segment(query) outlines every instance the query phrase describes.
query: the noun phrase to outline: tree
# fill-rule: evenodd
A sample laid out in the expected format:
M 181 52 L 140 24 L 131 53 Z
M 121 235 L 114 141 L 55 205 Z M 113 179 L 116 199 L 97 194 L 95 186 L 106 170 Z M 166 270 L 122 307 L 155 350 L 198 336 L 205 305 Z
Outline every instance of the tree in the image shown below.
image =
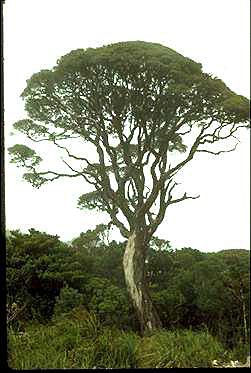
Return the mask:
M 243 327 L 244 343 L 248 344 L 249 334 L 250 327 L 248 327 L 249 319 L 249 313 L 250 307 L 246 307 L 250 301 L 250 268 L 249 253 L 244 250 L 231 250 L 227 251 L 220 252 L 228 266 L 228 267 L 223 273 L 223 278 L 222 282 L 226 289 L 230 291 L 234 299 L 234 303 L 240 308 L 238 313 L 243 321 Z
M 56 296 L 59 295 L 60 289 L 63 285 L 62 274 L 62 270 L 55 270 L 55 262 L 58 264 L 60 257 L 58 253 L 64 252 L 66 245 L 59 241 L 59 237 L 40 232 L 32 228 L 25 234 L 18 231 L 11 231 L 6 243 L 6 269 L 7 301 L 9 305 L 13 304 L 17 304 L 18 311 L 17 316 L 20 317 L 23 313 L 25 318 L 34 317 L 43 320 L 47 320 L 52 316 Z
M 95 209 L 107 212 L 111 219 L 111 223 L 118 227 L 122 236 L 128 240 L 123 260 L 123 265 L 127 287 L 137 312 L 142 331 L 162 327 L 157 313 L 152 304 L 145 279 L 145 262 L 150 239 L 163 220 L 168 207 L 175 203 L 200 197 L 184 195 L 174 197 L 174 190 L 176 186 L 175 175 L 200 152 L 217 155 L 235 150 L 238 141 L 235 136 L 237 129 L 249 127 L 249 103 L 248 99 L 233 92 L 219 79 L 203 72 L 201 65 L 160 44 L 137 41 L 130 41 L 113 44 L 99 48 L 77 49 L 60 58 L 51 70 L 41 70 L 29 79 L 22 95 L 29 118 L 16 122 L 13 127 L 35 142 L 48 141 L 60 150 L 65 152 L 63 163 L 67 171 L 42 170 L 40 166 L 42 159 L 34 150 L 25 145 L 17 144 L 8 149 L 14 163 L 27 169 L 23 177 L 34 186 L 38 188 L 45 183 L 64 177 L 82 177 L 93 189 L 79 197 L 78 204 L 80 208 Z M 225 140 L 234 140 L 233 146 L 228 149 L 223 145 Z M 176 162 L 171 162 L 170 154 L 176 151 Z M 81 155 L 74 141 L 83 144 Z M 86 141 L 94 150 L 86 154 Z

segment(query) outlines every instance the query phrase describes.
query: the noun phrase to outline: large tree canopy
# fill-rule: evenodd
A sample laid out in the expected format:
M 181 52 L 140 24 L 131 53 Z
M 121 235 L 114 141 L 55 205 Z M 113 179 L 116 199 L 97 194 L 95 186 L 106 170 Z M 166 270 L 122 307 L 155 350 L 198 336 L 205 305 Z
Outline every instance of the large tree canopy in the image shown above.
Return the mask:
M 79 167 L 73 167 L 68 161 L 64 160 L 71 172 L 61 174 L 52 170 L 38 171 L 36 167 L 42 160 L 34 151 L 23 145 L 16 145 L 8 150 L 13 156 L 13 161 L 27 168 L 24 178 L 38 188 L 47 181 L 64 176 L 81 176 L 94 187 L 93 192 L 80 196 L 79 205 L 88 208 L 97 207 L 108 212 L 124 237 L 129 238 L 129 231 L 116 216 L 119 208 L 129 223 L 130 229 L 134 226 L 136 211 L 142 215 L 148 213 L 149 233 L 153 234 L 163 219 L 167 206 L 173 203 L 190 197 L 185 196 L 173 200 L 171 193 L 175 185 L 173 177 L 185 164 L 191 160 L 196 152 L 213 152 L 211 145 L 233 136 L 238 128 L 247 125 L 249 116 L 249 103 L 247 99 L 234 93 L 220 80 L 202 72 L 201 65 L 162 45 L 137 41 L 114 44 L 95 49 L 77 49 L 59 59 L 56 66 L 51 70 L 43 70 L 31 77 L 27 82 L 27 86 L 21 95 L 25 100 L 25 108 L 30 118 L 21 120 L 14 124 L 14 128 L 26 134 L 28 138 L 38 142 L 47 140 L 64 149 L 70 159 L 80 161 Z M 92 163 L 86 156 L 84 147 L 82 156 L 75 155 L 72 148 L 66 148 L 64 139 L 75 138 L 92 143 L 97 151 L 98 161 Z M 175 149 L 185 154 L 183 160 L 171 166 L 168 154 Z M 160 207 L 154 220 L 150 210 L 159 196 Z M 150 190 L 144 172 L 150 164 L 151 187 Z M 189 148 L 185 142 L 188 135 L 194 135 L 194 140 Z
M 219 79 L 203 72 L 201 65 L 160 44 L 136 41 L 118 43 L 94 49 L 77 49 L 59 59 L 54 69 L 41 71 L 30 78 L 22 95 L 29 118 L 16 122 L 13 127 L 35 142 L 48 141 L 65 152 L 64 164 L 67 168 L 66 172 L 40 169 L 42 158 L 25 145 L 16 145 L 8 149 L 13 161 L 27 169 L 24 178 L 36 187 L 61 177 L 81 177 L 92 186 L 93 190 L 80 196 L 78 203 L 81 208 L 97 208 L 108 213 L 113 224 L 117 226 L 124 238 L 131 239 L 133 231 L 144 247 L 148 244 L 153 234 L 163 220 L 168 206 L 193 197 L 186 194 L 174 197 L 173 192 L 177 184 L 174 178 L 178 171 L 190 161 L 196 153 L 204 152 L 216 155 L 234 150 L 239 140 L 235 136 L 238 129 L 242 127 L 249 127 L 249 103 L 248 99 L 233 92 Z M 94 153 L 87 155 L 85 143 L 92 144 Z M 226 139 L 234 140 L 227 147 L 223 144 Z M 83 141 L 82 154 L 79 153 L 79 141 Z M 144 249 L 139 261 L 143 262 L 146 254 Z M 177 157 L 170 156 L 176 150 Z M 124 266 L 129 265 L 126 258 Z

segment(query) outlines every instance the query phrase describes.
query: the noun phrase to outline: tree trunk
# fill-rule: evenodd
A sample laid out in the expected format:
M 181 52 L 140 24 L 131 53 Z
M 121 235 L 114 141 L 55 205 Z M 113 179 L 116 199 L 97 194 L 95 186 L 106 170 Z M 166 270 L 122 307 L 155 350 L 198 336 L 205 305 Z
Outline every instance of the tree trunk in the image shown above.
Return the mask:
M 248 344 L 248 338 L 247 323 L 247 319 L 245 303 L 245 299 L 244 297 L 242 287 L 240 290 L 242 306 L 243 317 L 244 327 L 244 336 L 245 344 Z
M 145 331 L 150 331 L 161 328 L 161 322 L 151 300 L 145 278 L 145 260 L 147 247 L 144 242 L 142 232 L 133 232 L 129 237 L 124 255 L 123 262 L 124 271 L 127 288 L 137 313 L 140 324 L 141 334 L 143 335 Z

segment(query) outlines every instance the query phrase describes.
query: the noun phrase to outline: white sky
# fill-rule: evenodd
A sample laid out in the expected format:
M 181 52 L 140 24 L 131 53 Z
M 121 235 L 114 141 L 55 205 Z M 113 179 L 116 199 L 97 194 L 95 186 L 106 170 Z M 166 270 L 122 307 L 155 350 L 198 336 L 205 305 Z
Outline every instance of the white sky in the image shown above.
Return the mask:
M 8 0 L 4 6 L 4 55 L 5 133 L 6 149 L 16 143 L 22 143 L 22 136 L 9 136 L 13 122 L 26 117 L 24 110 L 24 101 L 19 97 L 26 85 L 26 81 L 34 73 L 54 66 L 58 58 L 74 49 L 100 46 L 121 41 L 138 40 L 160 43 L 202 64 L 203 70 L 219 77 L 236 93 L 249 97 L 250 48 L 249 50 L 250 1 L 246 0 L 126 0 L 90 0 Z M 201 194 L 198 200 L 189 200 L 170 206 L 165 219 L 155 234 L 159 237 L 170 240 L 173 249 L 187 246 L 204 251 L 218 251 L 224 249 L 249 249 L 250 243 L 250 140 L 248 131 L 242 131 L 241 143 L 235 152 L 218 156 L 201 154 L 184 169 L 182 180 L 182 189 L 193 195 Z M 6 154 L 6 221 L 7 229 L 19 229 L 24 233 L 31 227 L 52 234 L 58 234 L 62 240 L 68 241 L 77 236 L 82 232 L 109 221 L 108 215 L 82 211 L 77 208 L 77 198 L 87 191 L 80 181 L 60 180 L 36 189 L 21 179 L 24 170 L 8 163 L 9 159 Z M 124 240 L 115 230 L 114 240 Z M 54 152 L 49 154 L 53 163 Z

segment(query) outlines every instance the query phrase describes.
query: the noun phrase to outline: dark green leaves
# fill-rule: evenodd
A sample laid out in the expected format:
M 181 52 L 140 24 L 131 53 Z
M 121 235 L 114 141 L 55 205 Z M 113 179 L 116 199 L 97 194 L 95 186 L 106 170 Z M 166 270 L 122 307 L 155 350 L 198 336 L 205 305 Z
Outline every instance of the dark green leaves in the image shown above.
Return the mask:
M 239 95 L 233 95 L 231 96 L 225 100 L 223 104 L 224 110 L 230 113 L 231 116 L 232 114 L 237 122 L 242 121 L 246 121 L 250 119 L 250 106 L 249 101 L 246 97 Z
M 32 186 L 38 189 L 39 188 L 45 183 L 48 182 L 48 179 L 41 176 L 37 174 L 33 173 L 24 173 L 23 178 L 25 180 L 32 184 Z
M 99 191 L 95 191 L 87 193 L 86 193 L 80 196 L 78 200 L 78 204 L 79 208 L 83 209 L 87 209 L 91 210 L 93 209 L 97 209 L 101 211 L 106 211 L 105 207 L 104 209 L 103 200 L 101 194 Z
M 25 120 L 21 120 L 13 124 L 13 128 L 18 131 L 27 135 L 27 136 L 31 136 L 30 135 L 34 137 L 39 136 L 37 137 L 45 136 L 43 135 L 48 134 L 48 130 L 46 126 L 39 124 L 33 123 L 35 122 L 30 119 L 23 119 Z
M 49 180 L 40 175 L 35 171 L 35 167 L 39 165 L 42 160 L 41 156 L 36 155 L 36 153 L 33 149 L 21 144 L 17 144 L 12 147 L 7 148 L 10 156 L 11 156 L 11 163 L 15 163 L 19 167 L 24 167 L 31 172 L 23 173 L 23 179 L 31 183 L 35 188 L 39 188 L 43 184 Z
M 18 167 L 19 166 L 22 166 L 33 167 L 39 164 L 42 160 L 41 156 L 37 156 L 35 151 L 25 145 L 19 144 L 17 144 L 13 146 L 8 148 L 8 151 L 11 157 L 12 157 L 11 162 L 12 163 L 16 163 Z
M 31 78 L 27 80 L 27 86 L 24 90 L 21 95 L 22 98 L 24 98 L 31 94 L 31 93 L 36 91 L 37 89 L 42 87 L 46 85 L 47 87 L 51 87 L 52 89 L 54 81 L 56 81 L 56 74 L 54 74 L 51 70 L 45 69 L 43 70 L 42 70 L 38 73 L 33 74 Z

